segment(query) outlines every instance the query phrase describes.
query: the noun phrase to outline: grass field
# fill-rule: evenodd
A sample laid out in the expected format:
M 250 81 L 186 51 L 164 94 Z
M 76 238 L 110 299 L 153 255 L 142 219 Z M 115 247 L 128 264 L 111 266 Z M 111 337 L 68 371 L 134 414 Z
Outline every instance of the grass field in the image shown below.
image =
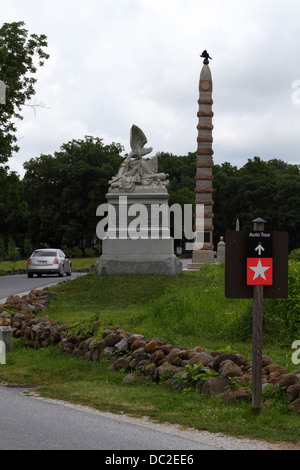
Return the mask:
M 179 276 L 101 276 L 91 274 L 60 284 L 50 289 L 57 293 L 44 313 L 63 323 L 86 322 L 101 320 L 107 325 L 118 326 L 128 331 L 143 334 L 149 339 L 159 336 L 174 344 L 178 344 L 187 348 L 199 345 L 210 350 L 237 352 L 251 358 L 251 300 L 226 299 L 224 293 L 224 266 L 206 266 L 196 273 L 183 273 Z M 300 415 L 291 411 L 284 397 L 264 408 L 258 416 L 252 415 L 250 403 L 224 404 L 220 399 L 210 398 L 189 390 L 180 392 L 169 389 L 160 384 L 149 382 L 123 385 L 124 371 L 112 372 L 106 359 L 95 363 L 78 358 L 64 355 L 53 347 L 37 350 L 24 348 L 21 340 L 16 340 L 13 352 L 7 355 L 7 364 L 0 366 L 0 381 L 17 383 L 38 384 L 42 395 L 91 406 L 98 409 L 138 416 L 148 416 L 154 420 L 180 424 L 206 430 L 275 441 L 300 442 Z M 263 354 L 271 356 L 275 362 L 291 370 L 297 367 L 291 363 L 292 349 L 276 344 L 276 336 L 265 338 Z

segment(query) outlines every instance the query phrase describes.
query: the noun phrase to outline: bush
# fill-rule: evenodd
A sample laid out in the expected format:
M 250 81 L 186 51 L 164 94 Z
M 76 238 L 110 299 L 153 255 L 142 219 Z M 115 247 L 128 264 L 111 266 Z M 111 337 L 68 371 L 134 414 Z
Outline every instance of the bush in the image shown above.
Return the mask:
M 296 261 L 289 261 L 289 276 L 288 280 L 289 290 L 288 299 L 266 299 L 264 302 L 264 334 L 268 336 L 269 339 L 287 346 L 292 344 L 291 343 L 296 339 L 300 337 L 300 262 Z
M 94 249 L 92 248 L 86 248 L 84 253 L 86 257 L 95 257 L 96 255 L 96 253 Z
M 83 251 L 78 247 L 74 247 L 71 251 L 71 257 L 76 258 L 81 258 L 83 255 Z
M 289 259 L 291 260 L 300 262 L 300 248 L 299 248 L 297 249 L 296 249 L 290 252 Z

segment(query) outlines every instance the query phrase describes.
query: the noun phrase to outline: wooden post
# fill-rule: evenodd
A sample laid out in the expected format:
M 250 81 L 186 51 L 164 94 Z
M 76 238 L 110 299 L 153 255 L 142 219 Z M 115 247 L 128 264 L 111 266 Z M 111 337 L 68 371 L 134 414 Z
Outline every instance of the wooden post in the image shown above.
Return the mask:
M 255 413 L 259 413 L 261 408 L 262 390 L 262 330 L 263 308 L 263 285 L 257 285 L 253 287 L 253 324 L 252 367 L 252 411 Z
M 255 285 L 253 288 L 253 329 L 252 333 L 253 337 L 252 352 L 252 411 L 257 414 L 261 412 L 262 389 L 262 342 L 263 320 L 263 285 Z M 254 231 L 263 231 L 265 221 L 262 219 L 254 219 Z

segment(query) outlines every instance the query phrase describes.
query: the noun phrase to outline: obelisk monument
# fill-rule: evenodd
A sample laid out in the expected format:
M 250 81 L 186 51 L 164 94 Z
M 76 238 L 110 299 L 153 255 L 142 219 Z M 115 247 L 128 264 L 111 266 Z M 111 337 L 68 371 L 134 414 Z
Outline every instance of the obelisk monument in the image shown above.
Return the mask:
M 199 87 L 199 101 L 198 99 L 199 109 L 197 114 L 198 120 L 197 154 L 196 169 L 195 202 L 196 206 L 200 204 L 204 206 L 204 236 L 202 235 L 203 244 L 201 248 L 197 250 L 197 243 L 192 255 L 192 263 L 187 266 L 188 269 L 195 270 L 199 269 L 203 264 L 210 263 L 214 263 L 213 242 L 213 215 L 213 187 L 212 183 L 213 177 L 213 153 L 212 144 L 213 140 L 212 133 L 213 127 L 212 120 L 213 116 L 212 105 L 213 104 L 212 95 L 213 86 L 209 62 L 210 57 L 205 49 L 200 57 L 204 57 L 203 66 L 200 74 Z

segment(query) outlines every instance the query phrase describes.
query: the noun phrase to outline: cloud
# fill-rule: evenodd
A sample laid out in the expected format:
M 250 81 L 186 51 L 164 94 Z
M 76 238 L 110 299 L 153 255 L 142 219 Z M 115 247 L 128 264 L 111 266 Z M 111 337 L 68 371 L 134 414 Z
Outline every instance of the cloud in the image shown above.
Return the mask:
M 24 110 L 24 118 L 18 129 L 21 150 L 8 164 L 23 175 L 22 162 L 42 154 L 57 151 L 63 143 L 89 135 L 101 137 L 105 143 L 120 142 L 129 152 L 129 133 L 131 125 L 135 124 L 142 128 L 155 152 L 167 151 L 181 156 L 197 149 L 198 84 L 202 62 L 198 55 L 206 48 L 213 58 L 210 64 L 214 86 L 214 158 L 216 163 L 230 161 L 239 166 L 257 154 L 263 159 L 280 158 L 291 163 L 299 162 L 299 132 L 300 104 L 292 103 L 292 83 L 300 78 L 298 51 L 300 5 L 298 1 L 279 2 L 251 0 L 215 0 L 209 3 L 202 0 L 88 0 L 84 2 L 72 1 L 3 0 L 2 22 L 24 20 L 30 33 L 47 34 L 50 58 L 38 72 L 35 101 L 44 103 L 46 107 L 37 109 L 35 115 L 30 108 Z

